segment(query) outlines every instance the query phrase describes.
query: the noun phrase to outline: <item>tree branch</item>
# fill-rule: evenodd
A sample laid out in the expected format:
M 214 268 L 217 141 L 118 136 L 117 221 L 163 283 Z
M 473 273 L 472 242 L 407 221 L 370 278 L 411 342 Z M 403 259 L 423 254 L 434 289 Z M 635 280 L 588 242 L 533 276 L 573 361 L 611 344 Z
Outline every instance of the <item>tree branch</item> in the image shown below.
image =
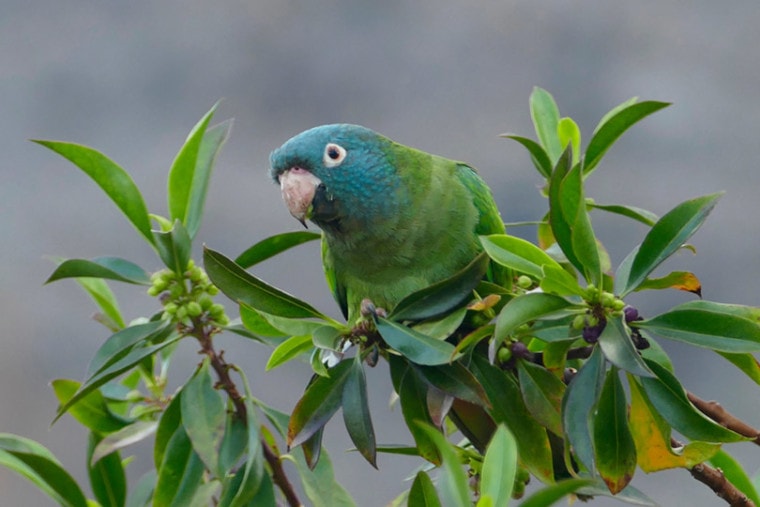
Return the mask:
M 750 426 L 727 411 L 716 401 L 706 401 L 687 391 L 687 397 L 700 411 L 719 424 L 741 435 L 752 439 L 756 445 L 760 445 L 760 431 Z
M 689 470 L 692 476 L 712 489 L 718 497 L 724 499 L 731 507 L 755 507 L 755 504 L 749 498 L 726 479 L 723 473 L 720 469 L 712 467 L 704 463 L 701 463 L 696 465 Z
M 188 334 L 194 336 L 199 342 L 201 346 L 201 353 L 209 357 L 211 366 L 215 371 L 219 380 L 217 385 L 225 391 L 234 405 L 236 416 L 243 421 L 247 421 L 247 411 L 243 398 L 229 375 L 230 365 L 223 359 L 223 351 L 217 354 L 213 346 L 214 327 L 204 326 L 200 319 L 193 319 L 193 326 Z M 272 472 L 272 479 L 282 492 L 289 506 L 298 507 L 303 505 L 297 495 L 285 472 L 279 457 L 269 446 L 265 439 L 261 438 L 261 444 L 264 456 Z

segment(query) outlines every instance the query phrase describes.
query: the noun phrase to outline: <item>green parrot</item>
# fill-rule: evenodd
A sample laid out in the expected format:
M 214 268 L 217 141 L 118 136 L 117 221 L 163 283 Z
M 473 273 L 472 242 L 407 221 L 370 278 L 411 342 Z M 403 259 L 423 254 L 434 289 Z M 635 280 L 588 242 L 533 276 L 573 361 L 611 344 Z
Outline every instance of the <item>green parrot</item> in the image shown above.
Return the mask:
M 354 322 L 360 315 L 361 301 L 368 297 L 376 307 L 390 310 L 407 295 L 451 276 L 469 264 L 482 249 L 478 235 L 504 233 L 505 229 L 489 188 L 471 166 L 399 144 L 367 128 L 349 124 L 332 124 L 313 128 L 293 137 L 270 155 L 271 177 L 280 185 L 283 198 L 291 214 L 303 224 L 308 218 L 322 230 L 322 259 L 328 283 L 348 322 Z M 503 284 L 507 271 L 496 267 L 488 271 L 495 282 Z

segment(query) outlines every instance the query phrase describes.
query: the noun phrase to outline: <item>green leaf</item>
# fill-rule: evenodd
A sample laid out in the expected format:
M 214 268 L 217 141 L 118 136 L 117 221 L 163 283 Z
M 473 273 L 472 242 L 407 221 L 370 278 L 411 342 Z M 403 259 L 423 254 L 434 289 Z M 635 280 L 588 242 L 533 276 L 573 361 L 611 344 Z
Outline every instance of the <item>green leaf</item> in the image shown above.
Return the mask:
M 472 293 L 487 271 L 489 259 L 485 253 L 481 253 L 464 268 L 452 276 L 423 289 L 415 292 L 403 298 L 390 313 L 388 318 L 396 321 L 411 320 L 422 320 L 440 315 L 462 304 Z
M 146 285 L 150 285 L 150 279 L 146 272 L 139 266 L 129 261 L 116 257 L 100 257 L 92 260 L 78 259 L 70 259 L 61 263 L 46 281 L 45 283 L 49 283 L 60 279 L 67 278 L 89 277 L 110 279 L 135 284 Z
M 158 231 L 153 231 L 159 256 L 167 267 L 178 274 L 182 274 L 186 271 L 191 255 L 191 249 L 192 245 L 190 236 L 182 223 L 176 219 L 171 230 L 166 232 Z
M 188 506 L 189 507 L 207 507 L 215 499 L 220 487 L 220 483 L 219 480 L 210 480 L 212 481 L 202 483 L 195 492 Z
M 88 443 L 88 474 L 94 495 L 102 507 L 121 507 L 125 505 L 127 488 L 126 477 L 121 458 L 117 452 L 113 452 L 96 461 L 92 459 L 93 453 L 101 438 L 90 432 Z
M 527 149 L 530 153 L 532 162 L 540 174 L 545 178 L 549 178 L 551 173 L 552 163 L 543 147 L 538 143 L 528 138 L 511 134 L 502 134 L 500 137 L 511 139 L 517 142 Z
M 198 155 L 189 199 L 185 224 L 191 239 L 196 236 L 202 219 L 207 191 L 215 159 L 222 146 L 226 142 L 232 128 L 233 121 L 229 119 L 208 129 L 204 135 Z
M 649 370 L 633 344 L 631 338 L 622 317 L 608 319 L 607 323 L 599 338 L 599 345 L 603 352 L 605 357 L 614 365 L 637 376 L 643 376 L 650 377 L 654 374 Z
M 581 331 L 571 327 L 574 315 L 570 315 L 557 319 L 548 319 L 536 321 L 531 327 L 530 334 L 534 337 L 544 342 L 550 343 L 561 342 L 572 342 L 581 337 Z
M 573 164 L 577 163 L 580 157 L 581 135 L 579 128 L 575 121 L 568 117 L 565 117 L 560 119 L 557 127 L 560 144 L 563 149 L 568 145 L 572 148 L 573 158 Z
M 579 370 L 568 385 L 562 401 L 561 409 L 565 434 L 572 448 L 573 454 L 589 472 L 594 473 L 596 469 L 591 431 L 591 420 L 594 408 L 601 393 L 605 376 L 605 372 L 603 356 L 599 347 L 595 347 L 590 357 Z
M 182 423 L 196 453 L 210 471 L 218 477 L 222 477 L 224 473 L 219 467 L 219 449 L 223 436 L 226 416 L 224 400 L 218 390 L 214 388 L 214 383 L 209 370 L 209 360 L 207 356 L 193 377 L 183 387 L 181 402 Z
M 760 362 L 750 353 L 730 353 L 717 351 L 717 353 L 722 356 L 737 367 L 756 383 L 760 385 Z
M 101 279 L 93 278 L 77 278 L 76 281 L 89 295 L 103 313 L 110 325 L 107 325 L 113 332 L 126 326 L 120 311 L 117 299 L 105 281 Z
M 295 447 L 303 443 L 317 431 L 322 428 L 341 406 L 343 389 L 352 370 L 353 359 L 345 359 L 329 370 L 330 377 L 317 376 L 309 386 L 293 410 L 288 428 L 287 442 L 289 447 Z
M 157 473 L 155 469 L 153 469 L 143 475 L 139 480 L 134 488 L 132 488 L 127 500 L 126 507 L 147 507 L 151 502 L 157 478 Z
M 720 470 L 728 481 L 744 494 L 756 505 L 760 505 L 760 495 L 740 463 L 724 450 L 720 450 L 709 460 L 711 464 Z
M 170 401 L 160 418 L 156 433 L 154 448 L 153 458 L 156 469 L 160 468 L 170 440 L 181 425 L 181 402 L 182 392 L 180 389 Z
M 190 439 L 181 424 L 169 440 L 158 474 L 153 501 L 153 507 L 178 507 L 188 505 L 201 484 L 204 471 L 204 466 L 202 461 L 194 451 Z
M 179 340 L 182 336 L 176 335 L 157 345 L 135 348 L 123 357 L 91 376 L 67 402 L 61 405 L 53 422 L 57 420 L 65 413 L 76 403 L 93 391 L 112 379 L 130 369 L 140 362 Z
M 646 278 L 635 291 L 648 290 L 675 289 L 693 293 L 701 297 L 701 283 L 697 277 L 692 272 L 674 271 L 663 277 L 657 278 Z
M 612 367 L 608 372 L 598 401 L 593 423 L 593 436 L 596 467 L 604 481 L 613 495 L 623 490 L 633 478 L 637 461 L 635 444 L 628 425 L 627 414 L 627 405 L 624 391 L 620 381 L 617 368 Z
M 653 270 L 682 246 L 689 237 L 695 233 L 715 206 L 722 193 L 717 193 L 685 201 L 667 213 L 656 223 L 645 237 L 632 263 L 622 296 L 636 289 L 649 275 Z
M 335 478 L 331 460 L 326 450 L 322 450 L 322 456 L 314 469 L 310 469 L 302 457 L 297 452 L 295 461 L 303 488 L 313 507 L 355 507 L 355 503 L 345 489 Z
M 489 363 L 486 358 L 478 355 L 473 355 L 472 362 L 470 366 L 471 370 L 483 387 L 492 403 L 489 412 L 495 422 L 499 424 L 504 424 L 509 428 L 513 435 L 519 435 L 517 442 L 521 462 L 526 468 L 543 482 L 553 482 L 553 476 L 552 453 L 546 429 L 534 419 L 527 409 L 518 385 L 514 377 Z
M 155 434 L 158 426 L 157 421 L 145 421 L 139 420 L 119 430 L 108 435 L 99 441 L 92 453 L 90 460 L 91 465 L 95 463 L 105 456 L 145 439 Z
M 210 163 L 200 170 L 200 174 L 196 175 L 196 170 L 200 148 L 209 123 L 219 103 L 217 102 L 199 121 L 190 132 L 185 142 L 176 156 L 169 173 L 167 185 L 167 193 L 169 214 L 172 221 L 180 221 L 187 227 L 188 218 L 191 213 L 191 203 L 197 204 L 193 198 L 194 186 L 201 186 L 195 192 L 204 195 L 210 173 Z M 206 161 L 211 162 L 212 157 Z M 204 202 L 201 198 L 200 205 Z M 198 213 L 194 209 L 192 213 Z
M 561 297 L 555 295 L 543 293 L 528 293 L 511 299 L 503 308 L 496 320 L 495 339 L 500 343 L 518 327 L 531 321 L 553 317 L 555 318 L 563 315 L 565 311 L 573 309 L 576 305 Z
M 604 121 L 597 128 L 589 142 L 584 158 L 584 174 L 590 174 L 610 147 L 630 127 L 647 116 L 669 105 L 668 103 L 652 101 L 645 101 L 619 108 L 615 114 L 605 117 Z
M 245 328 L 249 330 L 256 335 L 266 337 L 275 337 L 279 338 L 287 336 L 287 334 L 271 325 L 267 319 L 260 312 L 245 304 L 241 303 L 239 306 L 241 320 Z
M 414 439 L 420 456 L 437 465 L 441 463 L 437 448 L 426 432 L 416 425 L 416 421 L 423 421 L 432 425 L 433 421 L 428 411 L 428 407 L 426 402 L 428 387 L 417 375 L 403 358 L 395 356 L 390 356 L 389 361 L 391 368 L 391 374 L 394 386 L 398 394 L 404 420 Z
M 289 361 L 294 358 L 311 350 L 313 346 L 311 335 L 303 335 L 299 336 L 293 336 L 280 343 L 275 349 L 270 356 L 265 369 L 269 371 Z
M 429 384 L 442 392 L 467 402 L 487 408 L 491 406 L 485 391 L 473 374 L 464 366 L 459 362 L 448 365 L 431 366 L 411 365 L 415 372 Z
M 467 307 L 462 307 L 446 315 L 416 323 L 411 327 L 416 331 L 424 335 L 432 337 L 439 340 L 444 340 L 453 334 L 457 330 L 464 320 L 467 314 Z
M 438 429 L 428 424 L 419 421 L 415 424 L 427 435 L 437 448 L 442 460 L 444 486 L 447 493 L 446 497 L 455 505 L 462 506 L 471 505 L 470 497 L 466 474 L 463 469 L 454 447 Z
M 655 378 L 640 378 L 640 382 L 648 398 L 661 416 L 667 421 L 670 426 L 686 437 L 692 440 L 707 442 L 736 442 L 746 440 L 742 436 L 724 427 L 710 419 L 697 409 L 688 399 L 685 391 L 673 374 L 659 364 L 646 359 L 649 368 L 656 374 Z
M 416 475 L 409 492 L 407 507 L 442 507 L 442 505 L 435 488 L 430 478 L 424 471 L 419 471 Z
M 555 101 L 549 92 L 538 87 L 534 87 L 530 97 L 530 111 L 532 120 L 539 140 L 549 156 L 550 160 L 554 163 L 559 159 L 562 149 L 558 135 L 559 111 Z
M 622 110 L 638 102 L 639 97 L 635 96 L 621 103 L 614 107 L 603 115 L 594 129 L 593 133 L 596 133 L 609 119 Z
M 115 432 L 131 422 L 112 413 L 108 406 L 104 397 L 98 390 L 94 390 L 86 396 L 82 397 L 80 401 L 71 407 L 69 411 L 74 418 L 90 430 L 100 434 Z M 63 379 L 57 379 L 52 382 L 52 386 L 58 400 L 61 405 L 65 404 L 77 391 L 81 385 L 78 381 Z
M 493 505 L 504 506 L 508 504 L 511 498 L 517 467 L 517 445 L 514 435 L 501 423 L 497 428 L 489 444 L 483 460 L 481 475 L 480 495 L 492 497 Z
M 209 277 L 216 286 L 232 300 L 244 303 L 259 311 L 277 316 L 289 318 L 306 318 L 311 317 L 326 319 L 326 317 L 308 304 L 268 284 L 248 273 L 232 261 L 221 254 L 205 247 L 204 252 L 204 264 Z
M 76 144 L 55 141 L 33 140 L 35 142 L 52 150 L 72 162 L 94 180 L 119 208 L 138 231 L 151 245 L 156 245 L 152 234 L 149 216 L 141 193 L 128 173 L 114 162 L 99 152 L 88 147 Z
M 449 363 L 455 353 L 454 346 L 449 343 L 422 334 L 406 326 L 378 316 L 376 320 L 377 330 L 387 344 L 407 358 L 415 363 L 423 365 L 437 365 Z
M 341 405 L 345 426 L 352 441 L 362 455 L 373 467 L 377 468 L 376 459 L 376 441 L 368 404 L 365 373 L 362 367 L 360 355 L 356 355 L 347 377 L 343 388 Z
M 219 450 L 219 467 L 225 474 L 236 471 L 238 463 L 245 453 L 248 439 L 248 430 L 246 422 L 239 417 L 236 412 L 228 412 L 226 415 L 224 434 Z
M 594 481 L 587 479 L 580 478 L 578 479 L 567 479 L 543 488 L 531 495 L 520 504 L 520 507 L 549 507 L 566 496 L 577 491 L 582 488 L 592 485 Z
M 496 234 L 488 236 L 480 236 L 480 241 L 488 255 L 497 263 L 533 277 L 540 280 L 544 275 L 544 267 L 555 267 L 561 269 L 560 265 L 540 248 L 525 240 L 504 234 Z
M 579 186 L 564 188 L 563 183 L 571 168 L 571 157 L 570 150 L 566 149 L 558 160 L 549 181 L 548 195 L 549 199 L 549 225 L 557 244 L 570 263 L 580 272 L 584 273 L 584 267 L 574 252 L 572 236 L 572 230 L 577 214 L 577 210 L 569 215 L 565 210 L 570 204 L 580 208 L 582 196 Z M 575 195 L 569 195 L 568 189 L 575 190 Z M 569 203 L 563 205 L 563 201 Z
M 566 388 L 565 384 L 545 368 L 521 359 L 518 363 L 518 374 L 521 392 L 527 408 L 533 417 L 542 425 L 559 436 L 563 435 L 561 408 L 562 399 Z
M 586 279 L 601 287 L 602 265 L 598 244 L 593 231 L 585 202 L 583 187 L 583 175 L 580 165 L 575 165 L 561 181 L 559 192 L 560 207 L 565 220 L 570 228 L 570 242 L 574 257 L 578 260 L 583 267 L 582 271 Z M 563 246 L 563 251 L 567 253 Z
M 294 232 L 288 232 L 272 236 L 258 242 L 247 249 L 236 258 L 234 262 L 243 268 L 247 269 L 261 262 L 285 251 L 295 246 L 321 238 L 321 234 L 308 231 L 296 231 Z
M 725 308 L 717 305 L 702 305 L 696 306 L 686 303 L 675 307 L 664 313 L 643 321 L 635 321 L 635 326 L 655 333 L 663 337 L 685 342 L 689 344 L 723 352 L 736 353 L 757 352 L 760 348 L 760 324 L 748 318 L 727 312 Z
M 579 284 L 576 277 L 560 266 L 555 266 L 547 265 L 543 267 L 543 276 L 539 286 L 543 292 L 560 296 L 582 295 L 584 291 Z
M 630 218 L 651 227 L 657 222 L 659 218 L 656 214 L 638 207 L 623 205 L 619 205 L 615 204 L 605 205 L 593 202 L 587 204 L 594 209 L 598 209 L 623 216 Z
M 136 324 L 125 328 L 111 335 L 99 348 L 88 366 L 87 374 L 88 378 L 120 359 L 125 355 L 137 344 L 144 341 L 158 341 L 172 331 L 173 326 L 167 321 L 159 320 L 140 324 Z
M 38 488 L 64 507 L 87 507 L 86 499 L 76 482 L 63 467 L 50 451 L 35 441 L 8 433 L 0 433 L 0 465 L 15 471 L 35 484 Z

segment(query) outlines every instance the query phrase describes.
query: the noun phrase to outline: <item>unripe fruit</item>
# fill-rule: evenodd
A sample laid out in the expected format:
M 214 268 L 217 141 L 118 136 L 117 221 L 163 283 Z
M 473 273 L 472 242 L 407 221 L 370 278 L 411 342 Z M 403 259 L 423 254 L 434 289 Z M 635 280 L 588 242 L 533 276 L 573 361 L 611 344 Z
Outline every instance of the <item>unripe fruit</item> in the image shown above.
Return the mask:
M 187 314 L 192 317 L 196 317 L 200 316 L 203 311 L 201 306 L 198 302 L 194 301 L 192 301 L 187 304 Z
M 517 286 L 523 289 L 527 289 L 531 287 L 533 283 L 532 279 L 528 276 L 524 275 L 522 275 L 518 277 L 517 282 Z
M 498 359 L 501 363 L 505 363 L 507 362 L 511 359 L 513 355 L 511 349 L 508 347 L 500 347 L 497 353 L 497 357 Z
M 577 315 L 573 320 L 571 326 L 572 324 L 572 328 L 576 330 L 580 330 L 584 328 L 586 324 L 586 317 L 583 315 Z

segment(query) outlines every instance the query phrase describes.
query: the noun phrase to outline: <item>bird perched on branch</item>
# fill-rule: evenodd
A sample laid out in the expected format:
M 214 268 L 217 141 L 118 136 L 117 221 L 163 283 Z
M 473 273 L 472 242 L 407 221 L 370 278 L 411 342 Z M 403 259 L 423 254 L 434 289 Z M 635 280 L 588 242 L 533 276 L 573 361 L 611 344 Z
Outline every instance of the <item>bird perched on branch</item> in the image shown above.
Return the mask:
M 335 298 L 350 323 L 359 317 L 361 301 L 367 297 L 377 306 L 389 310 L 407 295 L 453 275 L 470 263 L 482 249 L 478 235 L 504 233 L 504 226 L 488 186 L 471 166 L 401 145 L 365 127 L 347 124 L 334 124 L 316 127 L 294 136 L 270 155 L 271 177 L 280 185 L 283 198 L 291 214 L 303 224 L 309 219 L 323 230 L 322 255 L 326 277 Z M 490 273 L 499 282 L 498 267 Z

